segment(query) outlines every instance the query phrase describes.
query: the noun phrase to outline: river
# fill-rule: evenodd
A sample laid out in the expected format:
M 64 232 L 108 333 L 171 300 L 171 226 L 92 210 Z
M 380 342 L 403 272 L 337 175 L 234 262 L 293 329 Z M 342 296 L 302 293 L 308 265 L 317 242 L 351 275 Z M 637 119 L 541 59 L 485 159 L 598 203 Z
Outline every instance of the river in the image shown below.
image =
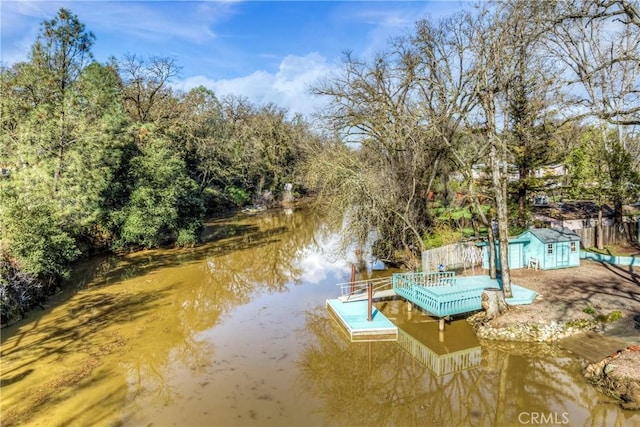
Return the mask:
M 640 425 L 640 414 L 622 409 L 583 380 L 580 362 L 554 346 L 479 342 L 463 319 L 453 322 L 440 334 L 435 321 L 417 311 L 407 312 L 405 304 L 395 301 L 378 303 L 378 308 L 401 327 L 399 342 L 351 343 L 325 310 L 325 300 L 339 295 L 335 283 L 349 281 L 351 260 L 335 251 L 336 231 L 308 210 L 290 210 L 218 219 L 207 222 L 204 244 L 194 248 L 144 251 L 116 257 L 96 258 L 77 266 L 66 289 L 51 299 L 44 311 L 34 311 L 27 319 L 2 330 L 0 407 L 3 425 L 63 426 L 305 426 L 320 425 L 353 426 L 500 426 L 523 425 L 618 426 Z M 357 278 L 390 272 L 364 272 Z

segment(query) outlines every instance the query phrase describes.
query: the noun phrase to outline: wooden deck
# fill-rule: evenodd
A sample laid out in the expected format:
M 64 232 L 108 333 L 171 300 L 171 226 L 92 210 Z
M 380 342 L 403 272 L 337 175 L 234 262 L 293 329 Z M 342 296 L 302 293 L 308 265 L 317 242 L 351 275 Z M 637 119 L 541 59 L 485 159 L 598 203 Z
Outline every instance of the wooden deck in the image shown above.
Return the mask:
M 598 362 L 615 353 L 626 348 L 628 344 L 621 340 L 616 338 L 603 335 L 592 332 L 587 332 L 571 336 L 563 339 L 558 342 L 559 346 L 570 351 L 579 357 L 591 363 Z
M 398 273 L 393 275 L 393 289 L 400 296 L 436 317 L 444 317 L 481 310 L 481 297 L 484 290 L 488 288 L 501 288 L 501 283 L 485 275 L 479 276 L 465 276 L 456 278 L 452 273 L 427 272 L 425 273 Z M 513 297 L 505 299 L 509 305 L 518 305 L 531 304 L 536 296 L 535 292 L 524 287 L 512 284 Z

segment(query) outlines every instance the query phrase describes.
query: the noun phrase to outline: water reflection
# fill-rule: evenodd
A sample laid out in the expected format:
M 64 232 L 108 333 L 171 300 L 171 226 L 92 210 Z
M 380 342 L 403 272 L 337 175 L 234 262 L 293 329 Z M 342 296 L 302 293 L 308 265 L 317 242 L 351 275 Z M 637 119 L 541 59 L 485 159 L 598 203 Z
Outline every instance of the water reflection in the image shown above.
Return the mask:
M 212 368 L 217 345 L 199 335 L 222 321 L 234 307 L 245 304 L 261 293 L 275 294 L 287 291 L 287 283 L 301 283 L 305 266 L 300 262 L 317 237 L 319 218 L 313 214 L 291 215 L 266 214 L 254 217 L 224 218 L 209 222 L 204 233 L 208 243 L 193 249 L 145 251 L 121 257 L 96 258 L 78 267 L 72 276 L 73 286 L 59 297 L 60 304 L 2 332 L 2 402 L 3 425 L 31 423 L 49 425 L 74 423 L 93 424 L 96 420 L 117 419 L 122 408 L 129 407 L 121 423 L 134 418 L 142 402 L 171 406 L 180 400 L 183 392 L 175 380 L 176 372 L 192 372 L 197 377 Z
M 551 346 L 512 346 L 478 341 L 464 322 L 450 324 L 442 337 L 434 321 L 396 301 L 380 304 L 378 308 L 399 325 L 410 344 L 384 343 L 350 343 L 329 317 L 324 306 L 325 299 L 337 297 L 336 283 L 349 281 L 351 261 L 333 252 L 337 231 L 312 213 L 296 211 L 291 214 L 266 214 L 217 219 L 206 224 L 206 244 L 192 249 L 146 251 L 119 257 L 96 258 L 78 267 L 73 276 L 73 286 L 57 297 L 60 303 L 2 332 L 0 405 L 3 425 L 275 425 L 516 425 L 522 411 L 569 412 L 571 425 L 634 425 L 633 413 L 620 410 L 583 381 L 578 363 Z M 373 274 L 363 267 L 360 279 Z
M 302 383 L 306 384 L 306 391 L 322 401 L 324 414 L 334 425 L 410 425 L 433 426 L 506 426 L 531 424 L 531 413 L 539 420 L 544 416 L 545 425 L 599 426 L 638 425 L 640 417 L 632 412 L 620 410 L 615 404 L 593 390 L 582 377 L 580 364 L 553 345 L 511 344 L 478 341 L 465 321 L 455 321 L 448 325 L 443 337 L 439 332 L 436 322 L 416 311 L 407 312 L 403 303 L 393 302 L 379 305 L 380 309 L 398 325 L 401 331 L 398 342 L 350 343 L 321 309 L 307 312 L 306 347 L 299 364 Z

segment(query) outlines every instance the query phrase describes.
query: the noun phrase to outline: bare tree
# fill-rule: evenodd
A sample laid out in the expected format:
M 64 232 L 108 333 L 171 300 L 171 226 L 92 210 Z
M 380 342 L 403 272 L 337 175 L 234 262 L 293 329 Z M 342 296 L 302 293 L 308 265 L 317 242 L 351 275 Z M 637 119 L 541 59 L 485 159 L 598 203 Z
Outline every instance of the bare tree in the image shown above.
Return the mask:
M 448 158 L 455 170 L 462 174 L 467 184 L 467 196 L 481 221 L 489 231 L 490 269 L 492 279 L 496 277 L 495 258 L 495 243 L 491 222 L 486 215 L 478 197 L 487 195 L 477 184 L 473 175 L 474 166 L 485 161 L 488 149 L 486 140 L 475 137 L 477 127 L 472 118 L 478 106 L 478 99 L 475 92 L 475 59 L 471 41 L 468 37 L 472 34 L 468 29 L 469 17 L 467 13 L 462 12 L 436 23 L 428 19 L 420 20 L 416 25 L 415 35 L 411 37 L 412 52 L 418 65 L 417 83 L 418 93 L 418 107 L 424 123 L 436 140 L 445 147 Z
M 169 84 L 172 78 L 178 75 L 180 68 L 173 58 L 152 56 L 154 57 L 144 58 L 134 54 L 127 54 L 119 65 L 123 86 L 122 90 L 125 107 L 130 116 L 136 121 L 142 123 L 152 122 L 160 118 L 167 118 L 171 113 L 172 108 L 164 108 L 166 103 L 174 101 Z
M 567 108 L 568 120 L 598 122 L 606 124 L 617 132 L 618 141 L 606 149 L 613 152 L 621 146 L 623 150 L 638 151 L 628 145 L 635 139 L 630 136 L 640 124 L 640 26 L 637 3 L 626 1 L 580 0 L 567 3 L 558 3 L 549 20 L 551 24 L 547 39 L 548 51 L 563 64 L 562 75 L 564 81 L 572 92 L 571 108 Z M 616 221 L 621 225 L 625 191 L 612 192 Z M 625 189 L 632 184 L 616 183 L 614 187 Z M 616 169 L 615 165 L 611 165 L 612 170 Z
M 389 260 L 397 249 L 402 249 L 408 254 L 424 248 L 423 237 L 430 220 L 427 210 L 427 199 L 439 166 L 446 156 L 443 149 L 435 144 L 426 130 L 415 102 L 417 61 L 403 42 L 393 44 L 391 51 L 379 55 L 369 62 L 357 59 L 348 53 L 344 55 L 343 72 L 313 89 L 314 94 L 328 97 L 330 101 L 328 110 L 324 112 L 324 117 L 333 129 L 356 150 L 344 151 L 343 155 L 359 159 L 358 167 L 352 170 L 361 172 L 351 187 L 338 186 L 353 195 L 346 198 L 342 192 L 343 207 L 348 207 L 351 212 L 350 218 L 368 218 L 361 223 L 376 229 L 382 242 L 392 242 L 387 246 L 378 248 L 378 254 Z M 367 234 L 354 222 L 351 229 L 357 229 L 358 240 L 362 240 Z M 325 174 L 338 173 L 345 168 L 343 164 L 333 168 L 326 168 Z M 360 203 L 349 203 L 349 200 L 360 200 Z
M 553 21 L 557 22 L 585 19 L 614 19 L 626 25 L 640 27 L 640 10 L 637 1 L 621 0 L 574 0 L 570 2 L 563 2 L 567 8 L 563 13 L 556 15 Z
M 586 1 L 559 6 L 561 8 L 553 13 L 565 17 L 554 24 L 549 34 L 547 46 L 554 57 L 565 65 L 563 70 L 565 81 L 574 92 L 573 100 L 574 108 L 569 111 L 574 119 L 594 117 L 615 125 L 640 125 L 640 32 L 636 26 L 627 24 L 606 14 L 580 15 L 586 9 L 601 2 Z
M 489 164 L 495 207 L 499 245 L 499 253 L 501 276 L 504 294 L 508 297 L 512 297 L 508 250 L 509 230 L 507 180 L 509 175 L 509 164 L 513 158 L 508 146 L 509 106 L 514 94 L 512 90 L 522 75 L 520 59 L 523 46 L 522 32 L 516 30 L 523 19 L 531 18 L 526 14 L 527 9 L 520 6 L 519 1 L 510 3 L 485 3 L 477 11 L 468 13 L 468 29 L 471 48 L 475 55 L 473 84 L 479 107 L 476 112 L 478 124 L 489 146 Z

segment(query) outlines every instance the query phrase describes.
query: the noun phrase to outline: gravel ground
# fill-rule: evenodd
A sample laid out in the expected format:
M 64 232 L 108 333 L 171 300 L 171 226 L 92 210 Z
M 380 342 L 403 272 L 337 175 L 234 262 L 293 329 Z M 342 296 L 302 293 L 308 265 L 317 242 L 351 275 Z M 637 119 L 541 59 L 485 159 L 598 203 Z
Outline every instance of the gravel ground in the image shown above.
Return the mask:
M 640 344 L 640 269 L 599 263 L 582 259 L 580 267 L 541 271 L 541 270 L 521 269 L 511 270 L 512 282 L 536 291 L 539 295 L 533 304 L 528 306 L 516 306 L 494 321 L 496 327 L 509 324 L 541 321 L 548 322 L 555 320 L 559 323 L 580 319 L 593 319 L 597 316 L 607 316 L 616 311 L 623 315 L 620 319 L 607 325 L 605 334 L 617 337 L 630 344 Z

